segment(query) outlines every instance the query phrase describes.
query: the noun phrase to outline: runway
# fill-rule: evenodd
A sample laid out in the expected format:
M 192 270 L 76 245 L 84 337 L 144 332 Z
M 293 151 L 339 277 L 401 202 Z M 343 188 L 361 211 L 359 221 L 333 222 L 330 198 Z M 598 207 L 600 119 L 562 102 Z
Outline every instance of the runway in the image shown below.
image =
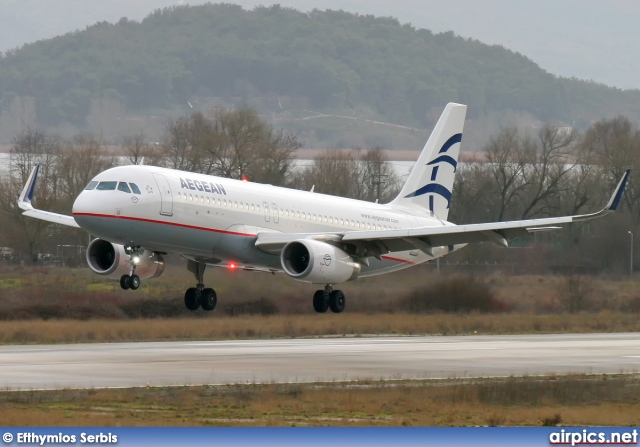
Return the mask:
M 581 373 L 632 373 L 640 371 L 640 333 L 620 334 L 390 337 L 373 337 L 186 342 L 128 343 L 20 346 L 0 346 L 0 388 L 12 390 L 119 387 L 251 383 L 268 383 L 397 379 L 456 378 Z

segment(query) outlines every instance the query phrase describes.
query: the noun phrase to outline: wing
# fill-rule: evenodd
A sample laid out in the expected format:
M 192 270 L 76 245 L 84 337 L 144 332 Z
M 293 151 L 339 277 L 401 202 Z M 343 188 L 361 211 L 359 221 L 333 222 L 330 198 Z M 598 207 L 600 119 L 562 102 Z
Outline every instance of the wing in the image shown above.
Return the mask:
M 79 228 L 79 226 L 72 216 L 64 215 L 35 209 L 31 203 L 35 189 L 36 182 L 39 169 L 39 164 L 36 164 L 33 168 L 23 189 L 23 190 L 18 199 L 18 207 L 23 210 L 23 215 L 68 226 Z
M 320 240 L 334 244 L 340 243 L 352 244 L 358 247 L 359 256 L 373 256 L 378 257 L 389 252 L 419 249 L 429 255 L 433 255 L 432 248 L 437 247 L 491 241 L 506 247 L 510 239 L 526 236 L 533 232 L 557 229 L 559 225 L 602 217 L 617 209 L 631 170 L 627 170 L 618 184 L 606 206 L 599 212 L 581 215 L 514 221 L 461 225 L 452 225 L 393 230 L 351 231 L 331 233 L 259 233 L 255 245 L 269 252 L 276 252 L 292 241 L 307 238 Z

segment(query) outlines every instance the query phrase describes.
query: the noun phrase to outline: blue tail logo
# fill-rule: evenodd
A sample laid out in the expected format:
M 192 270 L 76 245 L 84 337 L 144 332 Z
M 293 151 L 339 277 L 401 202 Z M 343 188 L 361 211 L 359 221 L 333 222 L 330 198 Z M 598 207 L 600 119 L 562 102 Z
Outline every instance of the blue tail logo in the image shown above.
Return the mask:
M 433 165 L 431 173 L 430 183 L 407 195 L 405 198 L 417 197 L 426 194 L 430 193 L 439 195 L 447 201 L 447 208 L 449 208 L 451 200 L 452 192 L 448 189 L 437 182 L 437 177 L 440 163 L 446 163 L 451 165 L 455 172 L 457 169 L 457 161 L 452 157 L 448 155 L 441 155 L 426 164 L 428 165 Z M 453 145 L 461 142 L 462 134 L 458 133 L 450 137 L 443 145 L 437 154 L 445 154 Z M 433 196 L 429 197 L 429 208 L 432 213 L 434 209 Z

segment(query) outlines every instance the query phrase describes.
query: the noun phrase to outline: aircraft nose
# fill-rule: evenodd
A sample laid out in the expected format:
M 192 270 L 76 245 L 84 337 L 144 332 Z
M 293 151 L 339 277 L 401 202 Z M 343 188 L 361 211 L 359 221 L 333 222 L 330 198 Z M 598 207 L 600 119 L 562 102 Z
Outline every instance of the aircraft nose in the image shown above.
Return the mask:
M 78 215 L 82 215 L 88 213 L 91 208 L 91 199 L 85 190 L 78 195 L 73 204 L 72 211 L 74 216 Z

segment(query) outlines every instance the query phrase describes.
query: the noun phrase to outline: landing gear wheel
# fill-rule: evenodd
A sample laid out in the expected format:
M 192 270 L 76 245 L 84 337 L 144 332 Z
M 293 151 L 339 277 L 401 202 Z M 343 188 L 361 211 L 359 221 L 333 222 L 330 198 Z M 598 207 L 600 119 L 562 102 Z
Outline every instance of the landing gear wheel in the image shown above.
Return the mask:
M 319 290 L 314 293 L 313 299 L 313 306 L 316 312 L 320 313 L 324 313 L 328 310 L 329 306 L 329 300 L 327 299 L 327 295 L 324 290 Z
M 335 290 L 330 293 L 329 298 L 329 306 L 332 312 L 337 313 L 341 313 L 345 308 L 345 302 L 346 300 L 343 292 L 339 290 Z
M 192 310 L 197 310 L 200 306 L 199 297 L 200 299 L 200 292 L 195 288 L 188 288 L 185 294 L 184 302 L 187 309 Z
M 128 275 L 122 275 L 120 279 L 120 285 L 123 290 L 126 290 L 131 288 L 131 277 Z
M 217 296 L 215 290 L 211 288 L 205 288 L 200 295 L 200 304 L 203 310 L 210 311 L 214 310 L 216 306 L 217 302 Z
M 130 289 L 132 290 L 136 290 L 140 287 L 141 283 L 139 276 L 134 274 L 130 278 Z

